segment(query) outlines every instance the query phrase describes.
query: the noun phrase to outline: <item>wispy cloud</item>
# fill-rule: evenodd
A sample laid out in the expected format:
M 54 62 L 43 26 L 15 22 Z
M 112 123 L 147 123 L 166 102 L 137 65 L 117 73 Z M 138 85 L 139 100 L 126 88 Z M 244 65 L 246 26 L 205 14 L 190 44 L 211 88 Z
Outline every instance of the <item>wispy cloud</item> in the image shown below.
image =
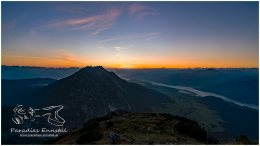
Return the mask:
M 93 31 L 91 35 L 95 35 L 110 28 L 115 24 L 118 17 L 120 16 L 121 12 L 119 9 L 112 9 L 100 15 L 91 16 L 87 17 L 73 19 L 69 19 L 56 22 L 49 24 L 49 27 L 59 28 L 64 27 L 69 28 L 70 30 L 89 31 Z
M 147 41 L 157 38 L 160 34 L 159 32 L 153 32 L 149 33 L 145 33 L 133 35 L 130 35 L 118 37 L 102 40 L 100 42 L 101 44 L 106 43 L 117 41 L 122 40 L 126 40 L 139 39 L 143 39 Z
M 123 47 L 115 46 L 116 47 L 112 47 L 117 51 L 125 50 L 127 48 Z
M 46 24 L 42 26 L 37 26 L 33 28 L 30 30 L 30 34 L 36 36 L 34 35 L 39 34 L 45 30 L 46 28 L 56 30 L 67 31 L 86 32 L 92 35 L 96 35 L 107 30 L 111 28 L 117 23 L 118 23 L 118 19 L 123 13 L 127 13 L 129 17 L 131 17 L 135 19 L 139 19 L 150 15 L 158 15 L 158 12 L 153 8 L 149 6 L 144 6 L 138 3 L 128 5 L 106 8 L 105 9 L 102 13 L 96 13 L 95 8 L 92 8 L 84 6 L 64 6 L 54 7 L 54 9 L 60 12 L 67 13 L 71 14 L 67 16 L 75 16 L 73 17 L 69 17 L 64 19 L 56 20 L 51 20 Z M 152 36 L 151 38 L 147 38 L 147 40 L 152 39 L 154 38 Z
M 129 12 L 128 13 L 130 17 L 133 17 L 138 19 L 142 18 L 146 16 L 157 15 L 159 14 L 155 9 L 149 6 L 144 6 L 140 4 L 135 3 L 135 4 L 130 5 L 128 9 Z
M 17 65 L 16 62 L 19 62 L 19 64 L 33 66 L 76 66 L 74 65 L 80 66 L 85 64 L 84 60 L 79 55 L 74 53 L 73 51 L 66 49 L 59 49 L 55 48 L 51 49 L 50 48 L 42 49 L 42 48 L 39 50 L 50 50 L 48 51 L 42 52 L 39 54 L 38 52 L 34 52 L 26 53 L 25 52 L 17 54 L 18 53 L 12 52 L 6 52 L 1 56 L 4 58 L 3 60 L 5 64 L 13 65 Z
M 72 51 L 68 49 L 53 49 L 49 51 L 52 52 L 50 53 L 54 55 L 50 55 L 48 56 L 56 59 L 65 61 L 70 62 L 78 63 L 81 62 L 80 59 L 80 57 Z

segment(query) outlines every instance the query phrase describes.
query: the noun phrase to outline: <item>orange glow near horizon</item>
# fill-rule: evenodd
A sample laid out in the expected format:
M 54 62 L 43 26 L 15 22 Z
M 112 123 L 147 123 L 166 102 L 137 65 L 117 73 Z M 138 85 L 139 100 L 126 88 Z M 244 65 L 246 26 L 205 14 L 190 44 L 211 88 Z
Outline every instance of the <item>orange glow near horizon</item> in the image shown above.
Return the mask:
M 198 55 L 193 57 L 191 54 L 181 55 L 177 55 L 175 56 L 170 54 L 162 56 L 140 56 L 136 57 L 132 55 L 128 54 L 122 54 L 119 59 L 118 57 L 113 55 L 109 55 L 106 53 L 97 55 L 93 55 L 85 56 L 81 54 L 76 54 L 71 52 L 67 52 L 61 49 L 53 51 L 52 55 L 44 54 L 42 52 L 42 56 L 38 55 L 38 56 L 31 54 L 21 54 L 17 55 L 10 52 L 2 52 L 2 65 L 15 66 L 33 66 L 38 67 L 61 68 L 75 67 L 96 66 L 102 66 L 106 68 L 116 68 L 131 69 L 154 68 L 258 68 L 258 56 L 252 57 L 254 58 L 246 57 L 242 58 L 241 56 L 225 56 L 225 54 L 219 57 L 212 55 L 208 55 L 204 54 L 202 57 Z M 253 56 L 252 54 L 247 56 Z
M 258 68 L 258 63 L 253 61 L 251 61 L 239 63 L 237 61 L 231 60 L 229 62 L 223 61 L 217 61 L 213 62 L 207 61 L 209 62 L 197 60 L 197 61 L 198 62 L 186 60 L 188 61 L 178 61 L 178 63 L 175 63 L 174 61 L 162 59 L 162 60 L 159 59 L 155 61 L 150 61 L 150 63 L 144 63 L 146 62 L 140 63 L 117 63 L 101 61 L 100 62 L 88 61 L 78 61 L 45 58 L 29 57 L 28 58 L 24 57 L 20 57 L 14 56 L 16 57 L 4 56 L 3 54 L 2 59 L 2 65 L 13 66 L 33 66 L 38 67 L 59 68 L 79 67 L 92 66 L 102 66 L 106 68 L 110 68 L 131 69 L 154 68 Z

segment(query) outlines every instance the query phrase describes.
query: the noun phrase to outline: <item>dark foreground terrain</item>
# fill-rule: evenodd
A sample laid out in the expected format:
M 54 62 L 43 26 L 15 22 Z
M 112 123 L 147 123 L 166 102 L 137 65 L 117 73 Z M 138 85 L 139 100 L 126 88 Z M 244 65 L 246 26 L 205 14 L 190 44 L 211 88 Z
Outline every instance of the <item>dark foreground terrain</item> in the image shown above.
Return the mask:
M 197 122 L 181 117 L 168 114 L 142 113 L 135 113 L 123 111 L 116 111 L 112 112 L 105 116 L 91 120 L 87 122 L 83 125 L 60 137 L 51 142 L 55 144 L 216 144 L 217 140 L 208 137 L 206 130 L 200 127 Z

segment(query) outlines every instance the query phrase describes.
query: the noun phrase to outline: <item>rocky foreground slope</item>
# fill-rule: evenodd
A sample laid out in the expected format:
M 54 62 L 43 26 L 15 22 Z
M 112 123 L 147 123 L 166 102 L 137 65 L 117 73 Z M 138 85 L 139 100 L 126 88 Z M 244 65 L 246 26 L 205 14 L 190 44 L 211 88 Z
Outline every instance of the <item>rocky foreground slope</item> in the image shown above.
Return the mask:
M 58 138 L 51 142 L 55 144 L 207 144 L 216 143 L 217 141 L 211 138 L 207 138 L 207 132 L 202 128 L 195 122 L 185 118 L 176 116 L 173 116 L 169 114 L 142 113 L 131 113 L 124 111 L 115 111 L 103 117 L 91 120 L 87 122 L 79 128 L 74 129 L 62 136 Z

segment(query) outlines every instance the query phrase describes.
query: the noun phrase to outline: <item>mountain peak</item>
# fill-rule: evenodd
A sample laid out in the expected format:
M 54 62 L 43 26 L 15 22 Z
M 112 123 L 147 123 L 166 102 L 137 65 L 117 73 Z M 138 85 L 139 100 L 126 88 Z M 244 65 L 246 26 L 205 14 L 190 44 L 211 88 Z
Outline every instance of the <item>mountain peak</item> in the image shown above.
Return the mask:
M 101 66 L 87 66 L 83 68 L 79 70 L 79 71 L 68 77 L 69 78 L 77 82 L 79 81 L 77 80 L 82 80 L 79 82 L 83 83 L 83 81 L 85 81 L 90 84 L 104 83 L 111 84 L 117 82 L 122 82 L 122 79 L 118 77 L 115 73 L 111 72 L 108 71 Z
M 106 70 L 101 66 L 87 66 L 81 69 L 82 70 Z
M 110 73 L 108 71 L 101 66 L 87 66 L 81 69 L 77 72 L 74 74 L 79 74 L 77 73 L 82 74 L 80 73 L 89 74 L 98 74 L 103 73 L 101 74 L 106 73 Z

